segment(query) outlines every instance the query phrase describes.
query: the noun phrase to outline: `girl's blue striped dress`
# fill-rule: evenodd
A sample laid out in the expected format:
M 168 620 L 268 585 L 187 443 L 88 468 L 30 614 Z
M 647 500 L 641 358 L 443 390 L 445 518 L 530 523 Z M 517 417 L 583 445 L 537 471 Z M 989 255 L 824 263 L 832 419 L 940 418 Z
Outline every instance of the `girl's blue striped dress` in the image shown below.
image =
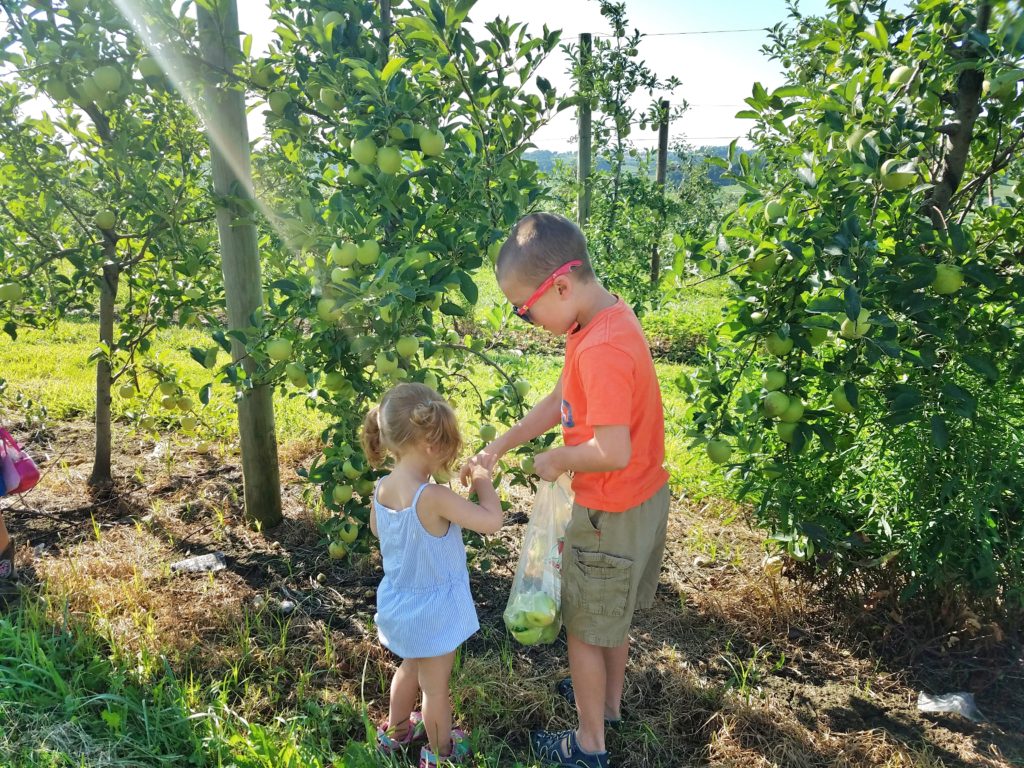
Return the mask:
M 377 612 L 374 617 L 381 643 L 401 658 L 426 658 L 444 655 L 454 650 L 480 628 L 470 588 L 461 528 L 452 522 L 445 536 L 433 536 L 423 526 L 416 511 L 418 499 L 429 483 L 425 483 L 416 490 L 411 506 L 400 510 L 393 510 L 381 504 L 375 489 L 373 500 L 385 575 L 377 590 Z

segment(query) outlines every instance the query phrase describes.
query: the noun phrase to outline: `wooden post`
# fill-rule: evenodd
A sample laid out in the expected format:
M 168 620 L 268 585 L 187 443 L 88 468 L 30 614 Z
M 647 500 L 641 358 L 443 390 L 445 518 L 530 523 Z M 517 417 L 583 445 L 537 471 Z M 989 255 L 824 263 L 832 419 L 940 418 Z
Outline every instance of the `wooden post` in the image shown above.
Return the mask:
M 583 93 L 587 95 L 587 99 L 577 106 L 579 136 L 578 161 L 578 225 L 582 229 L 590 217 L 591 189 L 592 136 L 590 96 L 591 87 L 589 71 L 592 49 L 592 37 L 590 33 L 581 33 L 580 38 L 580 63 L 582 72 L 580 86 Z
M 669 108 L 670 104 L 668 100 L 661 100 L 660 105 L 660 110 L 662 114 L 662 119 L 659 126 L 659 134 L 657 160 L 656 181 L 660 191 L 659 210 L 659 218 L 664 219 L 664 191 L 666 176 L 669 128 Z M 657 238 L 652 247 L 651 270 L 650 277 L 652 286 L 656 286 L 659 282 L 661 268 Z M 659 226 L 659 236 L 663 228 Z
M 222 73 L 230 72 L 241 59 L 236 0 L 216 0 L 212 11 L 197 3 L 198 26 L 202 56 L 211 65 L 204 71 L 207 132 L 210 139 L 212 169 L 229 327 L 233 330 L 247 329 L 251 323 L 250 316 L 262 308 L 261 274 L 255 225 L 249 222 L 250 213 L 242 202 L 253 198 L 249 144 L 243 89 L 224 84 Z M 265 385 L 252 388 L 238 402 L 238 413 L 242 460 L 245 515 L 269 529 L 282 521 L 280 480 L 271 387 Z M 248 375 L 256 374 L 256 365 L 246 353 L 244 343 L 232 340 L 232 357 L 236 363 L 241 361 Z

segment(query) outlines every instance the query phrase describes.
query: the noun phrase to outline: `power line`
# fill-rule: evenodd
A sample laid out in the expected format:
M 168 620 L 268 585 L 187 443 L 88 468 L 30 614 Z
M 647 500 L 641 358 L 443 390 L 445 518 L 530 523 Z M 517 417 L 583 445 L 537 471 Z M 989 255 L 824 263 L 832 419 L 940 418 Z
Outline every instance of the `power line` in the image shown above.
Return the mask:
M 720 29 L 714 30 L 683 31 L 656 33 L 645 33 L 642 37 L 671 36 L 703 35 L 714 34 L 725 34 L 755 32 L 764 32 L 768 30 L 762 26 L 757 28 Z M 616 37 L 616 35 L 605 33 L 591 33 L 593 37 L 608 38 Z M 578 37 L 579 33 L 566 36 L 570 37 Z

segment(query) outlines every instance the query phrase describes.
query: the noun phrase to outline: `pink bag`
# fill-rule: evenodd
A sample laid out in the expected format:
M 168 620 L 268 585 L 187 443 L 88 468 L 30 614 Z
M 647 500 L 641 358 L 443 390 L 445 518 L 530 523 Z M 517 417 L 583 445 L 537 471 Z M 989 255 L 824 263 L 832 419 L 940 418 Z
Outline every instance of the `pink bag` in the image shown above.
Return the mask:
M 7 446 L 5 442 L 0 441 L 0 475 L 3 481 L 2 485 L 9 493 L 13 493 L 20 484 L 20 477 L 17 471 L 11 451 Z
M 36 464 L 13 438 L 7 430 L 0 428 L 0 441 L 4 446 L 4 472 L 6 485 L 7 470 L 6 465 L 10 460 L 18 477 L 18 483 L 16 487 L 8 487 L 7 493 L 24 493 L 32 489 L 38 482 L 40 478 L 40 473 Z

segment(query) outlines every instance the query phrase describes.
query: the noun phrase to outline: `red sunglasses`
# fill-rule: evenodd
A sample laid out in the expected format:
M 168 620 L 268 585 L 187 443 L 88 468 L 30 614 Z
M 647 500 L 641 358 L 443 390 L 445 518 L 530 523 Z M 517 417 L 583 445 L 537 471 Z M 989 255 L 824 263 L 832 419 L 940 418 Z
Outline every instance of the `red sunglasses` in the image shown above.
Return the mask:
M 551 288 L 557 278 L 570 273 L 573 269 L 582 265 L 583 260 L 574 260 L 564 264 L 554 271 L 522 305 L 512 307 L 514 313 L 524 320 L 531 323 L 533 322 L 529 313 L 530 309 L 541 297 L 545 292 Z

